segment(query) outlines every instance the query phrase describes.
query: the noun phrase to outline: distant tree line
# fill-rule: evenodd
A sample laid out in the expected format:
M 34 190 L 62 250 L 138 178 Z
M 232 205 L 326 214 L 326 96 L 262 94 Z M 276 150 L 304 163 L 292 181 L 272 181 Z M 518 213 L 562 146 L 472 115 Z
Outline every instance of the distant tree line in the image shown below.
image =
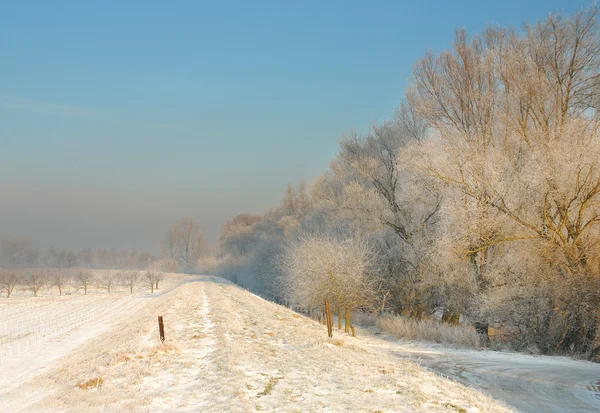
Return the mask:
M 16 291 L 29 293 L 32 297 L 37 297 L 45 290 L 55 289 L 61 297 L 69 289 L 81 292 L 87 296 L 90 288 L 94 287 L 98 290 L 105 290 L 109 295 L 124 287 L 129 294 L 133 294 L 136 289 L 143 286 L 149 293 L 154 293 L 166 276 L 160 269 L 160 261 L 153 264 L 151 269 L 145 271 L 131 270 L 109 270 L 95 271 L 85 268 L 0 268 L 0 297 L 11 298 Z
M 44 249 L 37 248 L 30 239 L 8 237 L 0 239 L 0 267 L 19 268 L 70 268 L 79 267 L 101 269 L 146 269 L 150 263 L 156 261 L 157 257 L 152 254 L 138 251 L 134 249 L 129 250 L 119 249 L 97 249 L 85 248 L 76 251 L 51 247 Z

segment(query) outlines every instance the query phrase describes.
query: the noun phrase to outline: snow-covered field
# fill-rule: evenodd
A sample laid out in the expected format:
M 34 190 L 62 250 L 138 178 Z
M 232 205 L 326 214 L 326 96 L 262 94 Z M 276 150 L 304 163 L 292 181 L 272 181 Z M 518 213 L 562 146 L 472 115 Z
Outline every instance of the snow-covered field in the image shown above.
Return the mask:
M 509 408 L 475 390 L 427 371 L 398 352 L 408 346 L 367 334 L 354 338 L 335 332 L 333 340 L 328 338 L 324 327 L 283 307 L 265 301 L 226 281 L 211 277 L 198 277 L 160 294 L 143 297 L 96 298 L 89 303 L 99 302 L 79 316 L 72 315 L 72 329 L 53 338 L 49 336 L 30 346 L 27 356 L 19 356 L 0 362 L 0 411 L 5 412 L 293 412 L 509 412 Z M 38 313 L 56 314 L 63 302 L 40 303 Z M 156 316 L 164 315 L 166 344 L 159 343 Z M 100 385 L 82 389 L 77 386 L 101 378 Z M 72 308 L 82 309 L 75 300 Z

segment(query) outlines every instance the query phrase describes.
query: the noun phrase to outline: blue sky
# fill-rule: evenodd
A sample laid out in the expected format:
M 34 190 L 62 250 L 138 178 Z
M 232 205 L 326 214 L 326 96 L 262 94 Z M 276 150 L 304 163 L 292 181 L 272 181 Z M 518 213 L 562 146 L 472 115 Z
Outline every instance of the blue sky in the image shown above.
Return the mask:
M 412 65 L 428 50 L 442 51 L 451 44 L 455 27 L 466 27 L 470 34 L 483 30 L 487 24 L 517 25 L 545 18 L 549 12 L 573 12 L 589 5 L 589 1 L 322 1 L 96 1 L 0 1 L 0 235 L 28 236 L 43 246 L 53 244 L 60 247 L 132 247 L 155 250 L 165 228 L 183 214 L 196 217 L 214 241 L 223 221 L 240 212 L 262 212 L 278 203 L 286 184 L 304 178 L 310 181 L 326 170 L 337 149 L 337 140 L 350 129 L 365 131 L 372 122 L 387 119 L 399 104 L 410 79 Z

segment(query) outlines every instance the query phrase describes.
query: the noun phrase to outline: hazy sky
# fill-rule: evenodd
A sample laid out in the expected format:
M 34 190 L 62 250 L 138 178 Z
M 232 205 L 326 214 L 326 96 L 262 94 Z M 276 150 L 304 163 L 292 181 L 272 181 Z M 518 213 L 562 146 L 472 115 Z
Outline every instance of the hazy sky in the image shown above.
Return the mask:
M 351 129 L 363 131 L 374 121 L 386 119 L 400 103 L 415 61 L 428 50 L 439 51 L 449 47 L 456 27 L 465 26 L 471 34 L 482 30 L 486 24 L 516 25 L 545 18 L 550 11 L 574 12 L 590 1 L 525 0 L 481 1 L 238 1 L 94 1 L 0 1 L 0 236 L 26 236 L 42 247 L 133 247 L 154 252 L 167 226 L 183 215 L 197 217 L 211 240 L 215 240 L 223 221 L 241 212 L 261 213 L 278 203 L 286 184 L 304 178 L 309 181 L 324 171 L 337 151 L 337 140 Z

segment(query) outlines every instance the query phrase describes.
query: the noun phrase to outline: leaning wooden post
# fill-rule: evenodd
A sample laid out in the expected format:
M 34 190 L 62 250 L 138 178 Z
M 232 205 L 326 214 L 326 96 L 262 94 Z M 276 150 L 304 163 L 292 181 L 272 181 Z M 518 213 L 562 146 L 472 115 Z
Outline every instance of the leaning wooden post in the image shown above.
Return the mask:
M 161 342 L 164 342 L 165 340 L 164 327 L 163 317 L 162 316 L 158 316 L 158 321 L 160 338 Z
M 330 338 L 333 337 L 333 332 L 332 334 L 333 328 L 333 321 L 329 301 L 327 298 L 325 301 L 325 305 L 326 319 L 327 323 L 328 335 Z

